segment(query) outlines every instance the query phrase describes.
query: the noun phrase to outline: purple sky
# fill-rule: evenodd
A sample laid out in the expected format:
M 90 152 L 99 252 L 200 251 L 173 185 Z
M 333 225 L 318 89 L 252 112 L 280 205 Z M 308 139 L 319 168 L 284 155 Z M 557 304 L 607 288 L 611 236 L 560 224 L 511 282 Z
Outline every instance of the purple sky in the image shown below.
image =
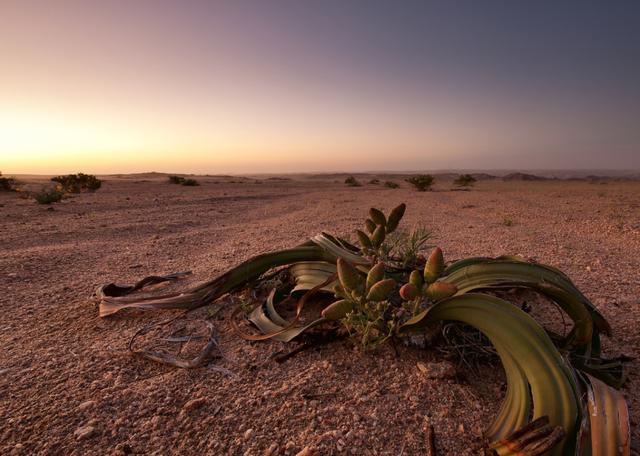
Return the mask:
M 4 0 L 0 5 L 0 167 L 4 173 L 108 172 L 155 171 L 182 172 L 253 172 L 526 168 L 639 169 L 640 156 L 640 2 L 550 2 L 302 1 L 58 1 L 54 3 Z

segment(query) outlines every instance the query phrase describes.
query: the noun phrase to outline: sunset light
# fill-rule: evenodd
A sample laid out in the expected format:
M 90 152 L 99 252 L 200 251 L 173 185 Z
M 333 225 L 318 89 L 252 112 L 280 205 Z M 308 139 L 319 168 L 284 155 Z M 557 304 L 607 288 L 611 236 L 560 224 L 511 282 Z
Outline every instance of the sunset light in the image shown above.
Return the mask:
M 97 172 L 169 171 L 224 172 L 441 169 L 446 168 L 550 168 L 593 167 L 624 168 L 636 163 L 640 135 L 632 119 L 639 119 L 637 34 L 631 16 L 612 8 L 603 15 L 594 4 L 578 10 L 560 6 L 549 19 L 541 8 L 518 11 L 501 8 L 471 9 L 414 2 L 395 8 L 384 2 L 363 12 L 352 3 L 330 2 L 319 5 L 282 1 L 269 6 L 265 2 L 77 2 L 65 0 L 53 8 L 41 8 L 37 2 L 9 1 L 0 6 L 0 52 L 3 57 L 0 84 L 0 151 L 3 171 L 18 173 L 46 173 L 80 168 Z M 576 20 L 575 34 L 563 30 Z M 535 23 L 548 18 L 543 30 Z M 600 32 L 603 22 L 613 27 Z
M 629 456 L 640 447 L 640 275 L 640 0 L 0 0 L 0 455 L 359 456 Z

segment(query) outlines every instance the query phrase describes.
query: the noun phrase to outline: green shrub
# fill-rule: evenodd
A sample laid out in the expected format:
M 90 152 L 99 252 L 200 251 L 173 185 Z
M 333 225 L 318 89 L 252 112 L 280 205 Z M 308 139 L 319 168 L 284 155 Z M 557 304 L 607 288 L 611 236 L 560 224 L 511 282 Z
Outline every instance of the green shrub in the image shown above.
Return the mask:
M 168 177 L 170 183 L 173 184 L 180 185 L 184 183 L 185 179 L 186 178 L 182 177 L 176 175 L 172 175 Z
M 455 181 L 454 179 L 454 184 L 461 187 L 468 187 L 473 185 L 476 181 L 474 177 L 469 174 L 461 174 Z
M 48 190 L 44 190 L 38 193 L 33 193 L 31 196 L 40 204 L 50 204 L 55 202 L 59 202 L 64 196 L 64 192 L 56 189 L 50 189 Z
M 426 191 L 431 190 L 431 187 L 434 181 L 435 180 L 433 176 L 426 174 L 428 175 L 419 175 L 406 179 L 406 181 L 415 187 L 419 191 Z
M 384 186 L 391 189 L 395 189 L 399 187 L 399 184 L 395 183 L 397 182 L 389 181 L 385 181 L 384 184 Z
M 200 184 L 195 179 L 187 178 L 175 175 L 172 175 L 168 177 L 170 183 L 173 184 L 187 186 L 199 186 Z
M 93 192 L 99 189 L 101 186 L 102 181 L 96 178 L 95 176 L 82 173 L 74 174 L 57 176 L 51 179 L 52 181 L 57 183 L 57 190 L 63 193 L 78 193 L 85 191 Z
M 345 179 L 345 183 L 347 186 L 354 187 L 358 187 L 362 185 L 360 183 L 355 177 L 351 176 L 350 176 Z

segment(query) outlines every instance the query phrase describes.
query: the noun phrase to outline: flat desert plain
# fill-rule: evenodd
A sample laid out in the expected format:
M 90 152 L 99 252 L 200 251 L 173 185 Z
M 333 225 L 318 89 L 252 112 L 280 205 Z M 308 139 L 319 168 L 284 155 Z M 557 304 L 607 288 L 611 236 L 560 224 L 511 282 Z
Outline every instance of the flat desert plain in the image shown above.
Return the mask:
M 464 369 L 453 378 L 429 378 L 415 366 L 420 361 L 428 367 L 448 363 L 438 351 L 387 345 L 372 352 L 362 352 L 346 339 L 302 351 L 283 363 L 274 362 L 274 355 L 294 347 L 271 341 L 251 342 L 239 338 L 231 325 L 233 306 L 224 300 L 185 318 L 178 312 L 125 311 L 100 319 L 92 295 L 97 286 L 108 282 L 131 283 L 147 275 L 192 270 L 194 275 L 168 289 L 186 287 L 205 281 L 258 253 L 297 245 L 318 232 L 349 233 L 360 227 L 371 205 L 387 210 L 404 201 L 408 206 L 403 226 L 425 225 L 434 231 L 433 243 L 443 247 L 447 261 L 469 256 L 516 254 L 562 268 L 610 321 L 615 335 L 604 342 L 607 354 L 640 357 L 640 182 L 599 183 L 560 181 L 530 182 L 481 181 L 470 191 L 451 191 L 452 183 L 437 181 L 433 192 L 417 193 L 399 178 L 399 190 L 368 184 L 355 188 L 345 187 L 344 176 L 294 176 L 288 180 L 199 176 L 200 187 L 169 185 L 164 175 L 107 176 L 99 192 L 75 195 L 49 207 L 10 193 L 0 193 L 0 345 L 0 454 L 136 454 L 289 455 L 302 454 L 407 455 L 426 454 L 425 428 L 433 426 L 438 454 L 475 454 L 482 431 L 496 412 L 505 389 L 500 365 Z M 172 368 L 130 355 L 126 345 L 139 328 L 172 317 L 196 319 L 209 316 L 215 325 L 224 357 L 214 359 L 210 366 L 191 370 Z M 627 364 L 628 380 L 624 388 L 631 412 L 633 439 L 640 439 L 640 360 Z

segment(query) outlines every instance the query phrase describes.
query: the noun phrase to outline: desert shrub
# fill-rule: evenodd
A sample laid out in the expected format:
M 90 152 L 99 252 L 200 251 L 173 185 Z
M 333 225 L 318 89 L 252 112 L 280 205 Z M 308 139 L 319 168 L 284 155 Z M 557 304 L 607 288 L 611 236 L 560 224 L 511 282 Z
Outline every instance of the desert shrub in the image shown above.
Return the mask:
M 186 178 L 174 175 L 170 175 L 168 178 L 170 183 L 173 184 L 180 185 L 184 183 Z
M 426 191 L 430 190 L 432 185 L 434 181 L 434 176 L 428 175 L 419 175 L 406 179 L 406 181 L 415 187 L 419 191 Z
M 353 187 L 357 187 L 361 186 L 360 182 L 354 177 L 353 176 L 349 176 L 344 181 L 347 186 Z
M 194 179 L 188 178 L 190 179 L 184 179 L 182 183 L 183 186 L 198 186 L 200 185 L 198 181 Z
M 476 181 L 474 177 L 469 174 L 461 174 L 455 181 L 454 179 L 454 184 L 461 187 L 468 187 L 473 185 Z
M 397 182 L 389 181 L 385 181 L 384 184 L 384 186 L 388 188 L 395 189 L 399 187 L 399 184 L 395 183 Z
M 380 180 L 376 178 L 369 180 L 369 184 L 375 185 L 379 185 L 380 184 Z
M 31 196 L 35 199 L 37 203 L 42 204 L 50 204 L 55 202 L 59 202 L 64 196 L 64 192 L 57 189 L 50 189 L 44 190 L 38 193 L 33 193 Z
M 187 186 L 199 186 L 200 184 L 195 179 L 187 178 L 175 175 L 172 175 L 168 177 L 170 183 L 173 184 Z
M 508 217 L 504 217 L 502 221 L 502 225 L 509 227 L 513 226 L 514 224 L 514 220 Z
M 12 178 L 2 177 L 2 173 L 0 171 L 0 190 L 5 191 L 15 191 L 15 180 Z
M 74 174 L 57 176 L 51 179 L 52 181 L 57 183 L 57 190 L 63 193 L 79 193 L 83 191 L 88 191 L 93 192 L 97 190 L 101 187 L 101 180 L 97 179 L 94 175 L 90 175 L 82 173 Z

